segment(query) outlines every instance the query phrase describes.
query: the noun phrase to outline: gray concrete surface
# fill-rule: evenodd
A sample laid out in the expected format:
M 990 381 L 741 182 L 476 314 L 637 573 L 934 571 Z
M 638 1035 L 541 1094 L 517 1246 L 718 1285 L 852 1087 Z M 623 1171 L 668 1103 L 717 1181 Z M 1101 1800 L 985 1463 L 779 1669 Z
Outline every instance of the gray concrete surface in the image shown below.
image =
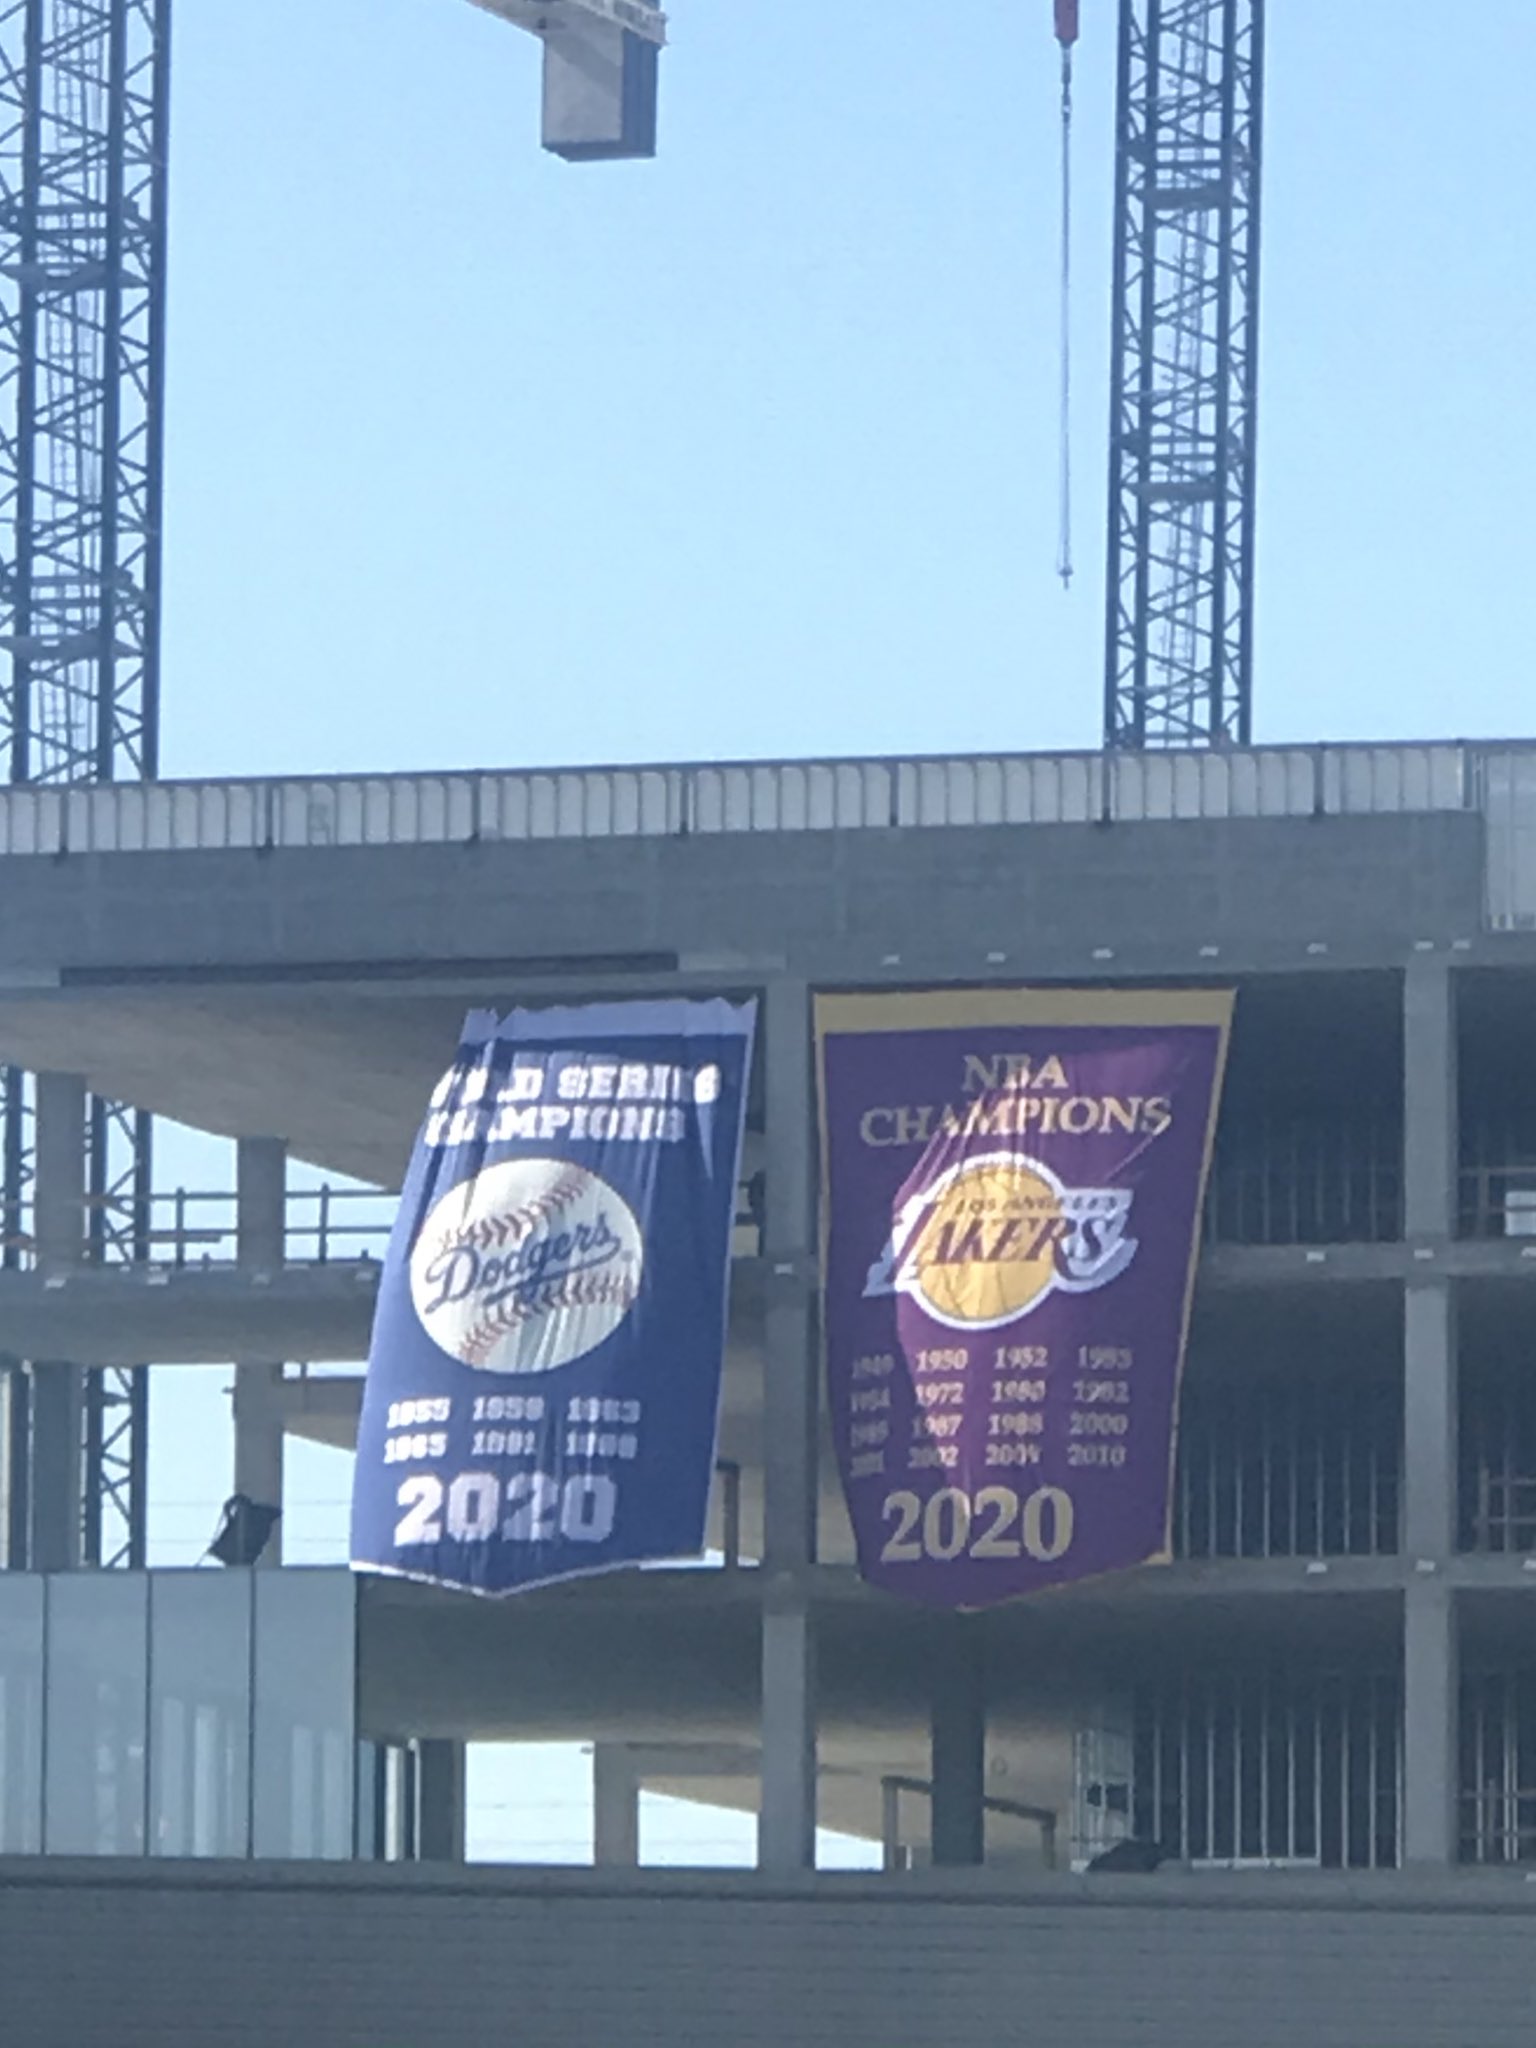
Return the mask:
M 0 1992 L 6 2048 L 422 2048 L 471 2041 L 508 2048 L 928 2048 L 933 2043 L 998 2043 L 1013 2048 L 1478 2048 L 1528 2048 L 1536 2002 L 1536 1890 L 1511 1878 L 1369 1879 L 1175 1877 L 1062 1880 L 1010 1889 L 979 1882 L 813 1878 L 769 1884 L 726 1874 L 491 1872 L 0 1863 Z
M 703 836 L 695 838 L 78 856 L 8 860 L 0 942 L 0 1057 L 36 1070 L 69 1067 L 99 1091 L 215 1132 L 287 1138 L 297 1157 L 388 1184 L 400 1174 L 424 1095 L 451 1053 L 465 1006 L 614 989 L 753 986 L 780 972 L 836 983 L 1200 974 L 1397 965 L 1419 941 L 1536 958 L 1531 937 L 1482 938 L 1483 821 L 1468 812 L 1376 817 Z

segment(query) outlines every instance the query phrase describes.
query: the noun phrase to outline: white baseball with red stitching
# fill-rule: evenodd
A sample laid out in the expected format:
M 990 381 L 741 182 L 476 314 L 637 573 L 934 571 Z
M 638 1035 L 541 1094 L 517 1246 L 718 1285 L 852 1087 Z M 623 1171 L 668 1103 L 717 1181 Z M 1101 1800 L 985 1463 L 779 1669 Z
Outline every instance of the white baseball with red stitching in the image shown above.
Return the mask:
M 428 1213 L 410 1257 L 410 1286 L 416 1312 L 432 1341 L 467 1365 L 500 1375 L 551 1371 L 592 1351 L 623 1322 L 638 1292 L 645 1257 L 640 1227 L 626 1200 L 600 1176 L 567 1160 L 514 1157 L 487 1168 L 451 1189 Z

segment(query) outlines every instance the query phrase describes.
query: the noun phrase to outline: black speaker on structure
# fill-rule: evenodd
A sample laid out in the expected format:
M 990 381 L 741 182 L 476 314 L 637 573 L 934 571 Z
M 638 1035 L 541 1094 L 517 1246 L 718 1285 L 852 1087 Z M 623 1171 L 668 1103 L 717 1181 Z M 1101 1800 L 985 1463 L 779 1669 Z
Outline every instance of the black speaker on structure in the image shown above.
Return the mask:
M 238 1492 L 227 1500 L 222 1510 L 220 1526 L 208 1548 L 208 1554 L 225 1566 L 239 1567 L 254 1565 L 262 1554 L 281 1515 L 280 1508 L 257 1502 Z

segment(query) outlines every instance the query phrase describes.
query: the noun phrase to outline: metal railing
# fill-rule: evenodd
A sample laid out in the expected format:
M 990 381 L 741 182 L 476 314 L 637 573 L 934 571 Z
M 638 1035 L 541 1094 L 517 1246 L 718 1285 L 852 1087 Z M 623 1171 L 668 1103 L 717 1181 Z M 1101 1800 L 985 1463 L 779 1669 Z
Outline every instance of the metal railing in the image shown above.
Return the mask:
M 1242 1671 L 1193 1670 L 1140 1689 L 1135 1700 L 1134 1834 L 1182 1862 L 1230 1866 L 1269 1864 L 1359 1868 L 1393 1867 L 1399 1859 L 1401 1792 L 1401 1683 L 1397 1674 L 1266 1667 Z
M 0 857 L 179 850 L 309 848 L 799 831 L 1480 812 L 1486 825 L 1485 921 L 1494 930 L 1536 929 L 1536 744 L 1444 742 L 1119 753 L 1010 754 L 553 768 L 503 771 L 10 788 L 0 792 Z
M 82 1207 L 82 1240 L 78 1260 L 85 1265 L 119 1263 L 122 1243 L 133 1242 L 140 1262 L 181 1268 L 233 1264 L 238 1256 L 238 1213 L 235 1192 L 177 1188 L 154 1193 L 140 1201 L 125 1197 L 87 1197 Z M 399 1198 L 396 1192 L 325 1185 L 289 1190 L 285 1199 L 283 1254 L 286 1264 L 317 1265 L 382 1258 Z M 31 1205 L 0 1204 L 4 1225 L 0 1244 L 24 1268 L 37 1263 L 38 1246 Z M 104 1214 L 99 1243 L 84 1225 L 92 1212 Z
M 1460 1860 L 1488 1864 L 1520 1864 L 1536 1860 L 1536 1669 L 1520 1668 L 1466 1674 L 1460 1690 L 1459 1734 Z
M 897 1774 L 882 1775 L 882 1863 L 887 1873 L 911 1868 L 911 1852 L 903 1840 L 901 1799 L 904 1793 L 932 1801 L 934 1788 L 931 1780 Z M 988 1793 L 981 1798 L 983 1814 L 994 1813 L 1022 1820 L 1038 1827 L 1043 1864 L 1049 1869 L 1056 1868 L 1058 1816 L 1055 1810 Z
M 1181 1408 L 1173 1524 L 1175 1556 L 1189 1559 L 1390 1555 L 1398 1550 L 1402 1423 L 1402 1385 L 1393 1377 L 1297 1368 L 1293 1373 L 1256 1378 L 1246 1373 L 1192 1375 L 1186 1382 Z
M 1536 1157 L 1496 1164 L 1462 1165 L 1459 1178 L 1459 1230 L 1462 1237 L 1470 1239 L 1536 1239 Z
M 1511 752 L 1450 743 L 1177 750 L 1149 754 L 1055 753 L 575 767 L 535 770 L 12 788 L 0 792 L 0 855 L 398 844 L 813 830 L 1373 814 L 1476 809 L 1488 774 L 1484 764 Z M 1505 800 L 1526 783 L 1504 772 L 1491 783 Z
M 231 1264 L 238 1256 L 238 1209 L 235 1191 L 175 1187 L 136 1200 L 130 1196 L 86 1197 L 82 1205 L 81 1264 L 117 1264 L 131 1255 L 136 1262 L 185 1267 Z M 285 1196 L 284 1263 L 310 1266 L 383 1259 L 399 1199 L 398 1191 L 323 1185 L 290 1189 Z M 0 1251 L 13 1254 L 12 1263 L 23 1269 L 35 1265 L 38 1248 L 31 1202 L 0 1204 Z M 760 1197 L 739 1192 L 733 1237 L 734 1257 L 755 1257 L 760 1253 Z M 85 1228 L 90 1218 L 101 1219 L 97 1232 Z
M 1392 1242 L 1400 1237 L 1402 1225 L 1402 1147 L 1400 1127 L 1392 1120 L 1357 1122 L 1339 1118 L 1275 1118 L 1232 1121 L 1219 1130 L 1206 1204 L 1205 1231 L 1208 1242 L 1239 1245 L 1313 1245 Z
M 423 846 L 501 840 L 674 838 L 731 831 L 848 831 L 953 825 L 1061 825 L 1249 817 L 1366 817 L 1435 811 L 1478 811 L 1485 822 L 1485 923 L 1497 933 L 1536 929 L 1536 742 L 1429 741 L 1404 745 L 1324 745 L 1127 754 L 974 754 L 786 762 L 723 762 L 192 782 L 115 782 L 101 786 L 8 788 L 0 793 L 0 856 L 348 846 Z
M 1495 1470 L 1480 1461 L 1474 1474 L 1471 1507 L 1472 1525 L 1468 1547 L 1475 1552 L 1495 1554 L 1526 1554 L 1536 1551 L 1536 1475 L 1507 1469 Z M 1512 1456 L 1512 1447 L 1505 1445 L 1506 1457 Z
M 1532 1385 L 1528 1357 L 1487 1358 L 1474 1355 L 1462 1360 L 1459 1391 L 1459 1451 L 1458 1510 L 1460 1547 L 1476 1554 L 1530 1554 L 1536 1551 L 1536 1386 Z

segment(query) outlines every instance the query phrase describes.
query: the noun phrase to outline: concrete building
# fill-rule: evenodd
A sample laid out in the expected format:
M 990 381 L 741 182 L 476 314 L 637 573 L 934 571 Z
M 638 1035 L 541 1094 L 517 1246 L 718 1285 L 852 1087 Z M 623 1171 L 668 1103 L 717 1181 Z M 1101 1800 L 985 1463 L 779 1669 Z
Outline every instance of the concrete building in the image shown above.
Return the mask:
M 1455 744 L 447 775 L 0 792 L 0 1058 L 37 1073 L 36 1184 L 1 1280 L 9 1491 L 0 1608 L 0 1857 L 0 1930 L 32 1928 L 61 1884 L 166 1941 L 172 1878 L 53 1861 L 82 1855 L 454 1859 L 461 1843 L 463 1743 L 559 1737 L 595 1743 L 596 1878 L 549 1891 L 581 1927 L 637 1928 L 667 1887 L 635 1863 L 637 1788 L 652 1785 L 759 1812 L 760 1873 L 681 1910 L 680 1928 L 760 1908 L 767 1954 L 834 1881 L 810 1877 L 816 1819 L 883 1844 L 887 1874 L 839 1894 L 848 1939 L 899 1956 L 904 1900 L 952 1943 L 1055 1928 L 1081 1972 L 1118 1932 L 1091 1914 L 1158 1914 L 1169 1952 L 1278 1913 L 1303 1954 L 1333 1913 L 1411 1912 L 1440 1934 L 1350 1919 L 1362 1955 L 1425 1954 L 1462 1911 L 1486 1926 L 1509 2001 L 1454 2037 L 1406 1994 L 1394 2041 L 1501 2042 L 1530 1997 L 1523 1891 L 1451 1866 L 1520 1866 L 1536 1854 L 1536 748 Z M 81 1372 L 146 1359 L 235 1366 L 235 1487 L 277 1498 L 287 1436 L 350 1441 L 361 1379 L 307 1374 L 301 1360 L 363 1360 L 377 1271 L 379 1203 L 290 1192 L 287 1158 L 390 1189 L 467 1006 L 679 991 L 761 995 L 763 1010 L 732 1305 L 712 1567 L 623 1574 L 494 1603 L 310 1570 L 88 1575 L 79 1562 Z M 971 1618 L 933 1616 L 876 1595 L 858 1581 L 819 1402 L 809 1002 L 812 989 L 1045 982 L 1230 984 L 1239 995 L 1186 1382 L 1172 1563 Z M 78 1160 L 86 1090 L 238 1140 L 238 1188 L 201 1215 L 158 1206 L 138 1263 L 93 1263 Z M 382 1872 L 261 1878 L 221 1866 L 202 1877 L 259 1924 L 282 1883 L 335 1923 L 418 1882 L 429 1918 L 460 1896 L 520 1927 L 529 1880 Z M 1132 1828 L 1177 1862 L 1117 1902 L 1066 1870 Z M 758 2039 L 719 2005 L 658 2035 L 603 2022 L 592 2039 Z M 1316 1980 L 1262 2022 L 1336 2039 L 1315 2018 Z M 1218 2008 L 1169 2041 L 1225 2038 Z

